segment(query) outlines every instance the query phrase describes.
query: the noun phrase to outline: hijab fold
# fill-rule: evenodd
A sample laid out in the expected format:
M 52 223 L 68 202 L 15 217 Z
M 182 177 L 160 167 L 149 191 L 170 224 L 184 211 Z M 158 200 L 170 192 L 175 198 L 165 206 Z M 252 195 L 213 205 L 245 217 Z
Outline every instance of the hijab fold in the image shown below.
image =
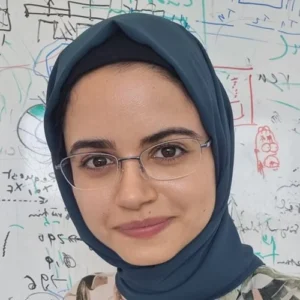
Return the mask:
M 191 299 L 212 300 L 220 297 L 230 292 L 245 280 L 262 262 L 254 255 L 251 247 L 242 244 L 228 211 L 227 204 L 230 192 L 233 171 L 234 149 L 234 132 L 232 111 L 228 97 L 216 74 L 205 50 L 199 41 L 181 26 L 161 17 L 145 14 L 124 14 L 105 20 L 93 26 L 83 33 L 60 54 L 53 68 L 48 85 L 45 117 L 44 122 L 46 138 L 50 149 L 54 166 L 58 164 L 66 154 L 65 148 L 60 149 L 62 128 L 57 126 L 56 111 L 61 101 L 67 101 L 62 95 L 68 80 L 74 75 L 73 71 L 77 64 L 91 51 L 95 48 L 101 49 L 107 40 L 119 32 L 136 43 L 149 47 L 163 60 L 162 65 L 176 74 L 182 82 L 194 103 L 207 134 L 211 136 L 216 176 L 216 204 L 211 220 L 202 232 L 188 245 L 171 260 L 160 265 L 143 267 L 131 265 L 123 260 L 113 251 L 98 240 L 86 226 L 78 207 L 71 188 L 59 170 L 55 170 L 58 185 L 64 202 L 82 240 L 107 262 L 117 267 L 116 284 L 121 294 L 128 300 L 168 300 Z

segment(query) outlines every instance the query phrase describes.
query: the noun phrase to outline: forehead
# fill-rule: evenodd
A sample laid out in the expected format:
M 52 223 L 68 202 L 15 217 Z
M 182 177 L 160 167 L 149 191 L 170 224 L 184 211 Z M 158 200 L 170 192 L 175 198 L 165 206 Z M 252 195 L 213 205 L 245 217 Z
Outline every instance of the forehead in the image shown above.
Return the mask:
M 70 102 L 67 110 L 66 117 L 65 135 L 70 139 L 106 137 L 117 141 L 128 140 L 138 140 L 145 136 L 169 126 L 185 126 L 202 134 L 203 129 L 197 111 L 181 85 L 156 70 L 142 64 L 135 64 L 125 68 L 118 68 L 118 66 L 109 66 L 98 69 L 85 76 L 76 84 L 71 93 Z

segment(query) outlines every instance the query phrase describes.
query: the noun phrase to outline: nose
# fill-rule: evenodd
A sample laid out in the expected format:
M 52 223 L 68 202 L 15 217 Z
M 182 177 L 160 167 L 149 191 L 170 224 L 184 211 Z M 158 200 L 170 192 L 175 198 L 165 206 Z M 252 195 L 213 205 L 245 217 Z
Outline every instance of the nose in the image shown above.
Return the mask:
M 151 180 L 147 179 L 143 170 L 138 160 L 130 160 L 122 162 L 122 171 L 120 180 L 118 186 L 116 197 L 116 204 L 124 208 L 132 210 L 138 210 L 144 205 L 156 201 L 157 197 L 157 192 L 151 183 Z

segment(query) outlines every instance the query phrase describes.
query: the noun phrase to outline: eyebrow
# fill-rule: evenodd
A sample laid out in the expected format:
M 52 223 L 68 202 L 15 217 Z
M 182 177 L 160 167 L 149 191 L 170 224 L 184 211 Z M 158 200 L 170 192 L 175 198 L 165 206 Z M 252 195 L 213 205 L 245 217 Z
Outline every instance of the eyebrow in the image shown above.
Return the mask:
M 197 139 L 201 139 L 205 138 L 194 131 L 183 127 L 171 127 L 159 131 L 153 134 L 147 136 L 141 139 L 140 143 L 140 147 L 142 148 L 148 145 L 150 145 L 160 141 L 165 138 L 172 135 L 182 135 Z M 75 142 L 72 146 L 70 152 L 70 156 L 79 150 L 88 148 L 99 149 L 105 150 L 108 149 L 116 150 L 116 144 L 114 141 L 107 139 L 98 139 L 94 139 L 80 140 Z
M 109 149 L 116 149 L 116 146 L 114 142 L 110 140 L 106 139 L 89 139 L 85 140 L 79 140 L 75 142 L 72 146 L 70 151 L 70 155 L 74 154 L 79 150 L 90 148 L 97 149 L 104 149 L 102 150 Z
M 140 147 L 144 147 L 145 145 L 149 145 L 158 142 L 163 139 L 169 136 L 174 135 L 184 135 L 192 138 L 199 139 L 203 138 L 203 137 L 192 130 L 182 127 L 171 127 L 162 130 L 158 132 L 145 137 L 140 141 Z

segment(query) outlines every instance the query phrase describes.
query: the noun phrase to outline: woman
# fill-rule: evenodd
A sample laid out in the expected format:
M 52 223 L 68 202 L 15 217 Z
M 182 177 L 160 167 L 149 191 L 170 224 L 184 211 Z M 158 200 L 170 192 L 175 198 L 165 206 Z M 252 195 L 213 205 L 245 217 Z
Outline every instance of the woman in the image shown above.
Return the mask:
M 196 38 L 178 25 L 159 17 L 141 14 L 127 14 L 106 20 L 89 29 L 63 51 L 58 58 L 51 75 L 48 88 L 45 121 L 45 130 L 55 169 L 57 180 L 64 202 L 83 241 L 107 262 L 117 267 L 116 276 L 99 273 L 85 277 L 65 296 L 67 300 L 125 299 L 129 300 L 210 299 L 300 299 L 300 279 L 283 276 L 268 268 L 254 255 L 251 247 L 241 244 L 237 231 L 228 213 L 227 206 L 232 177 L 234 150 L 234 132 L 231 108 L 228 98 L 214 71 L 206 52 Z

